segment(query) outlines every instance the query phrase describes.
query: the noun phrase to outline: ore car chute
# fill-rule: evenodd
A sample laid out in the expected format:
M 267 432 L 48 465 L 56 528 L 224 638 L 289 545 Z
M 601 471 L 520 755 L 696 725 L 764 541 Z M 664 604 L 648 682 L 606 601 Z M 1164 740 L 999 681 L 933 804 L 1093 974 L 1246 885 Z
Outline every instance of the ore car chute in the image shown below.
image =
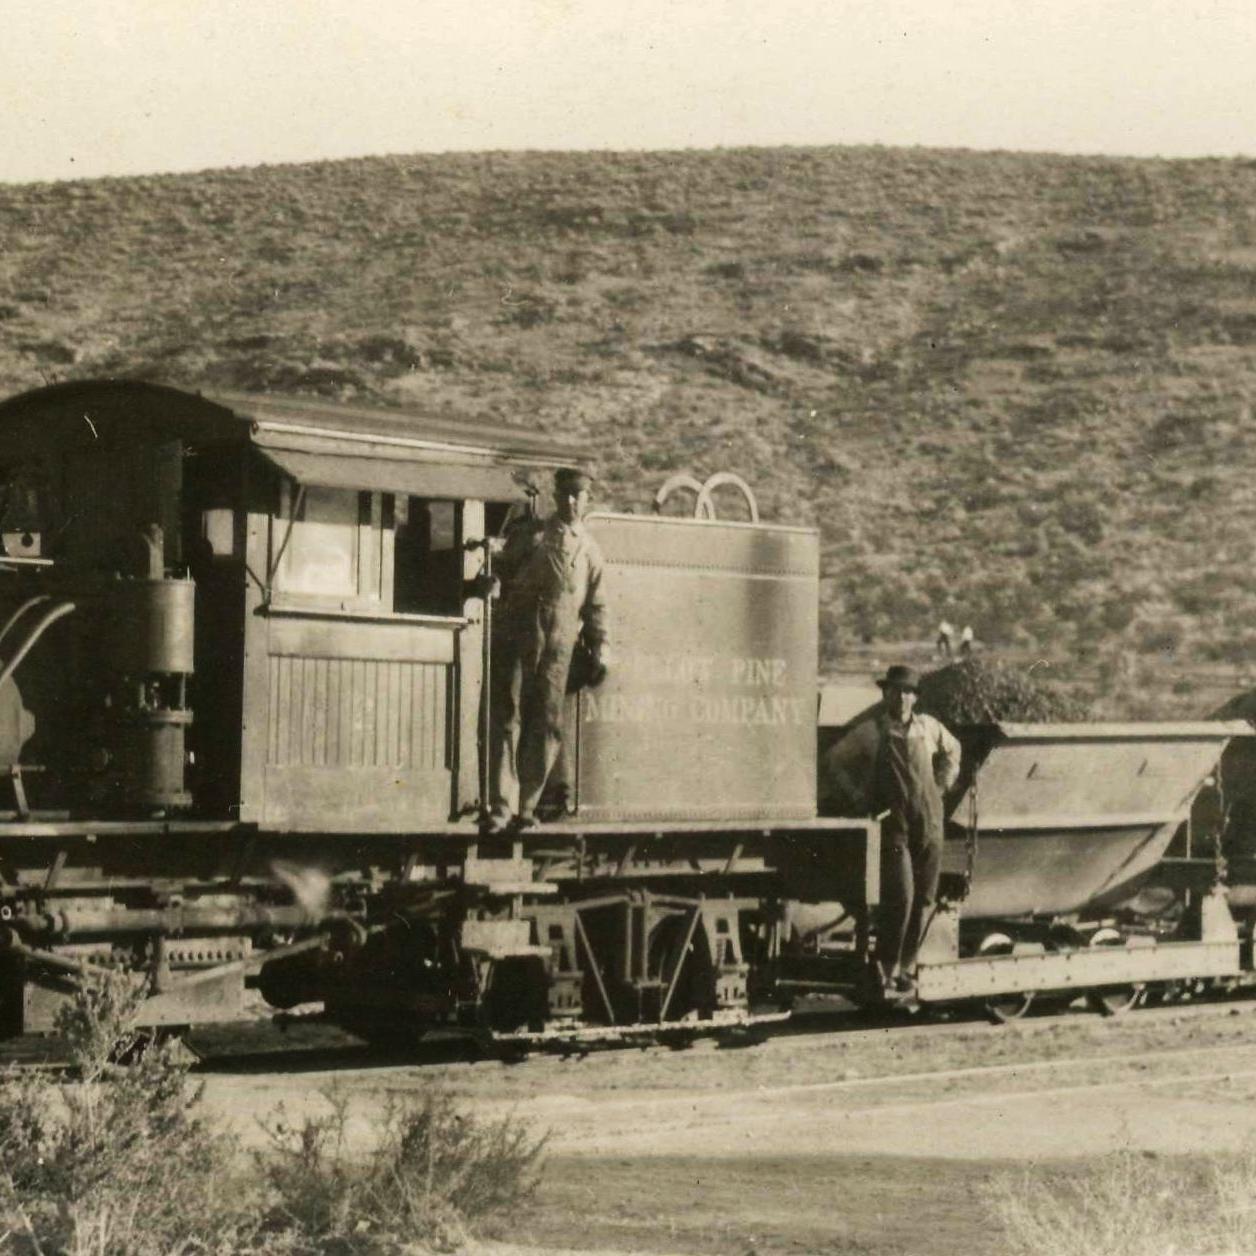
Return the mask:
M 1100 909 L 1130 896 L 1159 863 L 1229 739 L 1246 731 L 1245 724 L 1177 723 L 1173 724 L 997 725 L 993 744 L 956 801 L 952 813 L 959 828 L 967 830 L 975 817 L 976 860 L 962 914 L 969 920 L 988 917 L 1061 916 Z M 965 867 L 967 831 L 948 842 L 946 868 L 953 873 Z
M 967 730 L 966 745 L 971 753 L 951 806 L 940 905 L 925 931 L 915 995 L 923 1003 L 978 999 L 1000 1018 L 1022 1013 L 1039 991 L 1089 992 L 1105 1012 L 1127 1006 L 1147 982 L 1174 982 L 1193 971 L 1200 979 L 1237 978 L 1243 972 L 1238 933 L 1218 884 L 1220 870 L 1215 858 L 1165 858 L 1229 741 L 1251 732 L 1243 722 L 1169 724 L 999 725 Z M 787 966 L 790 985 L 841 989 L 844 966 L 848 991 L 860 996 L 862 948 L 852 938 L 855 923 L 867 911 L 866 932 L 875 931 L 875 904 L 865 895 L 852 911 L 841 941 L 829 941 L 826 977 L 823 945 Z M 1153 910 L 1140 910 L 1138 890 L 1158 887 L 1165 893 L 1144 896 Z M 795 912 L 798 921 L 819 921 L 824 911 Z

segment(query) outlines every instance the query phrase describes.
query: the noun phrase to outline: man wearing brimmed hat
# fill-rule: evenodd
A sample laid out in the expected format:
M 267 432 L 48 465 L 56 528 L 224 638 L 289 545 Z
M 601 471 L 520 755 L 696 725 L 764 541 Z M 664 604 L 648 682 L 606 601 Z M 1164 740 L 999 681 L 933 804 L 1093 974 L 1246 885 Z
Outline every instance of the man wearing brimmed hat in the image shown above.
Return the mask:
M 839 808 L 882 817 L 881 904 L 876 958 L 886 990 L 908 993 L 923 930 L 931 916 L 940 876 L 945 814 L 943 795 L 959 776 L 961 745 L 937 719 L 915 711 L 919 682 L 915 670 L 902 664 L 890 666 L 878 683 L 884 697 L 874 716 L 856 725 L 825 757 L 822 787 Z
M 592 657 L 593 684 L 604 674 L 609 657 L 606 607 L 602 588 L 604 561 L 598 546 L 582 522 L 588 504 L 591 478 L 580 470 L 565 467 L 555 473 L 555 510 L 540 530 L 520 530 L 507 545 L 497 565 L 504 591 L 494 623 L 492 754 L 492 829 L 503 829 L 513 821 L 521 828 L 535 823 L 535 809 L 562 750 L 565 699 L 576 642 L 581 639 Z

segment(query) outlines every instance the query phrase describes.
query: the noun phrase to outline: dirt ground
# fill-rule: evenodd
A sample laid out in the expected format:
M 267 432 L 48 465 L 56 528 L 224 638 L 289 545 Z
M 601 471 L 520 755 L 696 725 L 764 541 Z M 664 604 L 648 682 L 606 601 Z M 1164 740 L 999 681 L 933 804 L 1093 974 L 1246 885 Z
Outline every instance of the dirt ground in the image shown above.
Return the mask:
M 1159 1156 L 1202 1155 L 1256 1145 L 1256 1012 L 1252 1003 L 1146 1010 L 1113 1021 L 1079 1013 L 999 1027 L 969 1023 L 839 1033 L 839 1021 L 814 1021 L 821 1033 L 787 1032 L 737 1051 L 702 1042 L 688 1051 L 620 1050 L 576 1057 L 535 1056 L 520 1064 L 368 1062 L 317 1055 L 306 1068 L 292 1055 L 274 1072 L 263 1060 L 211 1065 L 205 1079 L 208 1108 L 234 1126 L 243 1145 L 261 1143 L 258 1119 L 282 1106 L 289 1115 L 323 1111 L 331 1087 L 350 1097 L 351 1136 L 366 1143 L 384 1105 L 442 1086 L 482 1116 L 513 1115 L 549 1132 L 549 1153 L 537 1202 L 495 1238 L 497 1253 L 580 1251 L 650 1253 L 856 1253 L 878 1256 L 1000 1252 L 999 1236 L 986 1202 L 991 1176 L 1012 1169 L 1049 1172 L 1126 1147 Z

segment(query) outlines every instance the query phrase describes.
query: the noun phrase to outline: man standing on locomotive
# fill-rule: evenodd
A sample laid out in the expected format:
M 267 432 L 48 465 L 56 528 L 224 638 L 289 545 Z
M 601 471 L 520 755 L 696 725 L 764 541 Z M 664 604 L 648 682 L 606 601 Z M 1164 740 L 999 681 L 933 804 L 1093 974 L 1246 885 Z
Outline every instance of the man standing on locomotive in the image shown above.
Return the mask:
M 881 883 L 882 898 L 876 957 L 884 989 L 893 994 L 909 993 L 922 933 L 932 912 L 940 876 L 944 826 L 944 792 L 954 784 L 960 770 L 961 748 L 956 739 L 938 720 L 915 711 L 919 680 L 913 668 L 895 664 L 878 683 L 884 698 L 874 718 L 856 726 L 825 756 L 825 788 L 862 812 L 882 816 Z
M 556 509 L 541 528 L 519 527 L 511 534 L 497 564 L 503 591 L 494 623 L 491 738 L 492 752 L 492 831 L 504 830 L 513 821 L 518 828 L 534 826 L 536 808 L 562 748 L 565 701 L 573 657 L 578 640 L 592 657 L 593 683 L 599 682 L 609 660 L 607 618 L 602 586 L 605 560 L 582 521 L 589 501 L 590 478 L 579 470 L 564 468 L 555 473 Z

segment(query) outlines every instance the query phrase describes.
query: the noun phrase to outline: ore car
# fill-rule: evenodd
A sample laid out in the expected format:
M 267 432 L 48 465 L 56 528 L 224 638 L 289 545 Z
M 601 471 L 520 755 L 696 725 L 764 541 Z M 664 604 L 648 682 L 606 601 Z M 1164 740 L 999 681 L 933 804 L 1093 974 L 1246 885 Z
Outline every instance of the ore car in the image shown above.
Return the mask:
M 1216 797 L 1218 760 L 1234 739 L 1249 740 L 1253 729 L 1245 721 L 1054 725 L 1005 723 L 961 730 L 965 766 L 950 799 L 939 903 L 924 933 L 913 1000 L 925 1005 L 980 1001 L 997 1020 L 1021 1016 L 1040 994 L 1059 1002 L 1083 993 L 1098 1010 L 1111 1014 L 1135 1005 L 1149 989 L 1161 995 L 1207 984 L 1237 984 L 1250 978 L 1250 931 L 1243 937 L 1222 877 L 1220 821 L 1225 808 Z M 795 915 L 814 923 L 782 980 L 794 988 L 857 991 L 867 972 L 867 952 L 857 935 L 875 927 L 875 859 L 868 856 L 869 886 L 853 904 L 831 904 Z

